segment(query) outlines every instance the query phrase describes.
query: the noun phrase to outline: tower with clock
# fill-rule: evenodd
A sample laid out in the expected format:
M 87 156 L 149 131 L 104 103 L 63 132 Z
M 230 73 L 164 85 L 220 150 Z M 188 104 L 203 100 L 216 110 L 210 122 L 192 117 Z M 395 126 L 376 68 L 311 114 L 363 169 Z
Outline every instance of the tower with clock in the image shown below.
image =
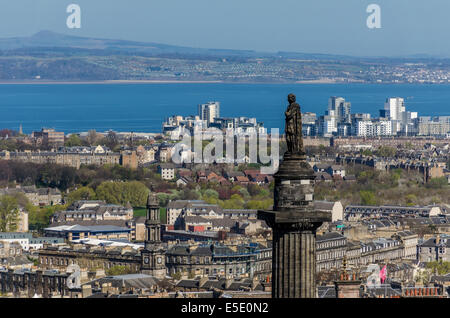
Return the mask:
M 141 273 L 151 275 L 157 278 L 164 278 L 166 275 L 165 259 L 164 250 L 161 240 L 161 234 L 160 211 L 158 201 L 154 193 L 150 193 L 147 202 L 147 209 L 145 225 L 146 227 L 146 231 L 145 246 L 141 253 L 142 258 L 141 263 Z

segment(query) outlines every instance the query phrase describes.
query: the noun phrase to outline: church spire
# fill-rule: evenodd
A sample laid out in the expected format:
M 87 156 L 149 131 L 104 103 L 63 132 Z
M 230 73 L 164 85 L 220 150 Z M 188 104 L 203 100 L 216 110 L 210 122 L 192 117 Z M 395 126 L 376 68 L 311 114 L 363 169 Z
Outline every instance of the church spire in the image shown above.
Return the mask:
M 153 192 L 149 192 L 147 199 L 147 208 L 152 207 L 159 206 L 159 203 L 156 194 Z
M 161 237 L 160 208 L 156 194 L 152 191 L 150 191 L 147 198 L 147 214 L 145 223 L 146 233 L 145 246 L 141 253 L 142 255 L 142 265 L 141 263 L 142 272 L 156 277 L 163 278 L 166 272 L 164 257 L 164 250 L 162 246 Z

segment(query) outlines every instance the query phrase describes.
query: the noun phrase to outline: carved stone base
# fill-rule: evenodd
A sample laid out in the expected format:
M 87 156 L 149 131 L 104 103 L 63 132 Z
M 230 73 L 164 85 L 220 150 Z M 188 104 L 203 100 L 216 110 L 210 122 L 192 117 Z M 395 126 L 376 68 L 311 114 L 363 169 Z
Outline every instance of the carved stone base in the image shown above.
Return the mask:
M 313 170 L 307 162 L 304 155 L 298 154 L 293 155 L 288 153 L 285 156 L 283 161 L 280 165 L 278 172 L 274 176 L 275 180 L 274 197 L 274 211 L 299 210 L 303 210 L 312 209 L 312 202 L 314 198 L 314 182 L 315 176 Z

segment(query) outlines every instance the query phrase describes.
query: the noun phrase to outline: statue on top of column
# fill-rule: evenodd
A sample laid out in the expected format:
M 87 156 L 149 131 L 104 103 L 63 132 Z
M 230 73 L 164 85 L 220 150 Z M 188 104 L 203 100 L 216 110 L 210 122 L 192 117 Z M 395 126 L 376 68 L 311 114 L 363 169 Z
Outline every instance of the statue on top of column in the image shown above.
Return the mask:
M 302 133 L 302 117 L 301 113 L 300 106 L 296 101 L 296 96 L 293 94 L 289 94 L 288 99 L 289 105 L 285 113 L 286 119 L 285 130 L 286 138 L 288 153 L 292 155 L 296 154 L 301 155 L 305 153 L 304 151 Z

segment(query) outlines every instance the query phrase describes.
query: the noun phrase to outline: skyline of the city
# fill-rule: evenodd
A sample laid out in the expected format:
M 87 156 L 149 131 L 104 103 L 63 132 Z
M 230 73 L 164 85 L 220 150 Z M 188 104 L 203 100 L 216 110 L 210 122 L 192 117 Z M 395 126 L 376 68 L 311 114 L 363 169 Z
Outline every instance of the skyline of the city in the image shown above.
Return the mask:
M 126 306 L 125 301 L 133 299 L 167 315 L 189 313 L 215 315 L 243 313 L 281 313 L 307 299 L 337 299 L 325 310 L 341 311 L 335 305 L 349 306 L 342 299 L 382 298 L 405 299 L 421 304 L 420 299 L 450 299 L 450 44 L 448 38 L 450 3 L 439 0 L 323 0 L 319 1 L 277 0 L 190 0 L 115 1 L 107 0 L 19 0 L 2 3 L 0 13 L 0 300 L 17 299 L 109 299 L 129 312 L 138 305 Z M 55 312 L 65 317 L 68 306 L 60 310 L 53 304 L 35 312 Z M 103 306 L 97 306 L 101 315 L 108 315 Z M 115 306 L 106 306 L 116 318 Z M 375 310 L 389 310 L 376 304 Z

